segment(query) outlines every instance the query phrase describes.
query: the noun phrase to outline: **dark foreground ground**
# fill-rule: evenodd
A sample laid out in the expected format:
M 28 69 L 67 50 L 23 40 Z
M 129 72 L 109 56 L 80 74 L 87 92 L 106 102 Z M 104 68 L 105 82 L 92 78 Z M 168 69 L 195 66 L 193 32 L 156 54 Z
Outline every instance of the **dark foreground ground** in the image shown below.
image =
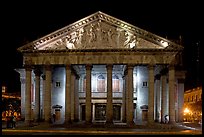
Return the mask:
M 136 125 L 129 127 L 127 126 L 123 123 L 117 123 L 113 125 L 109 125 L 101 124 L 96 123 L 91 125 L 87 125 L 83 123 L 76 123 L 68 125 L 55 125 L 42 122 L 36 123 L 30 126 L 25 126 L 24 122 L 20 121 L 17 121 L 15 129 L 6 127 L 6 122 L 2 122 L 2 135 L 161 135 L 176 135 L 174 134 L 181 135 L 202 135 L 202 124 L 194 123 L 176 123 L 175 125 L 163 124 L 156 123 L 153 125 L 146 125 L 148 124 L 140 125 Z

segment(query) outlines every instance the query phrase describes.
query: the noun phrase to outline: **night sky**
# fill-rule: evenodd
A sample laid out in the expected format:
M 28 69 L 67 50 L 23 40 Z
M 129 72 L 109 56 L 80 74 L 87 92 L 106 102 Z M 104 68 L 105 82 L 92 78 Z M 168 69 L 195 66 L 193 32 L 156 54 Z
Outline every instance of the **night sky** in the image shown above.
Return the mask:
M 162 1 L 156 2 L 151 0 L 140 2 L 132 0 L 123 0 L 125 1 L 117 0 L 85 0 L 43 1 L 34 0 L 33 3 L 31 0 L 25 1 L 15 1 L 17 0 L 1 2 L 1 44 L 1 73 L 0 77 L 1 85 L 3 84 L 7 86 L 9 92 L 15 92 L 20 91 L 20 81 L 19 74 L 13 69 L 22 67 L 22 54 L 17 52 L 17 48 L 23 46 L 25 43 L 30 42 L 70 24 L 98 11 L 101 11 L 105 13 L 129 23 L 140 28 L 148 31 L 165 38 L 178 40 L 180 35 L 182 36 L 184 49 L 184 67 L 187 72 L 186 76 L 185 87 L 187 89 L 194 87 L 198 85 L 196 81 L 201 81 L 201 69 L 198 69 L 197 56 L 199 55 L 200 67 L 201 65 L 201 57 L 198 53 L 197 42 L 199 46 L 201 54 L 201 39 L 202 17 L 203 19 L 201 2 L 185 1 Z

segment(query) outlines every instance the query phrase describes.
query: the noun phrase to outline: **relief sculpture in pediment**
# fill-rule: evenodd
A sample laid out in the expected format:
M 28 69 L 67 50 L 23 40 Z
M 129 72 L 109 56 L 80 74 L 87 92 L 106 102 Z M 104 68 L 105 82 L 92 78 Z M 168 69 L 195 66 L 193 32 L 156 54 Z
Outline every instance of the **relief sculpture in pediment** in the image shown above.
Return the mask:
M 104 23 L 99 21 L 100 22 L 95 22 L 86 26 L 80 28 L 68 34 L 64 37 L 56 41 L 51 43 L 44 48 L 46 49 L 99 49 L 118 48 L 132 48 L 137 45 L 136 44 L 136 35 L 133 34 L 121 28 Z

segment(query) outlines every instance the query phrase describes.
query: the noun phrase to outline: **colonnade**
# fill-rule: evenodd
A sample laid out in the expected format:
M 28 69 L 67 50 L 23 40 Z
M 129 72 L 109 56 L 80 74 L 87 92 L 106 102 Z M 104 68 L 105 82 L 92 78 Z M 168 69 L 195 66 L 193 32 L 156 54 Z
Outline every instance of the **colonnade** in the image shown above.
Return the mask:
M 125 87 L 123 93 L 122 117 L 122 121 L 126 121 L 128 125 L 134 124 L 134 118 L 133 95 L 133 70 L 135 66 L 134 64 L 126 64 L 126 70 L 124 74 L 125 83 Z M 169 88 L 168 90 L 169 96 L 168 100 L 165 93 L 166 91 L 166 75 L 161 76 L 162 85 L 161 104 L 161 117 L 164 117 L 165 112 L 166 108 L 166 101 L 170 102 L 169 103 L 169 123 L 175 123 L 175 110 L 174 93 L 175 71 L 173 66 L 170 66 L 168 74 L 169 74 L 168 78 L 169 82 Z M 44 120 L 49 121 L 51 117 L 51 99 L 52 67 L 49 65 L 45 65 L 45 81 L 43 87 L 44 87 L 43 96 L 43 102 Z M 149 76 L 148 95 L 148 122 L 153 123 L 155 119 L 154 115 L 155 107 L 155 100 L 154 96 L 155 92 L 155 83 L 154 65 L 148 65 Z M 113 64 L 106 65 L 107 75 L 107 94 L 106 117 L 106 123 L 113 123 L 113 107 L 112 78 Z M 66 73 L 65 96 L 65 123 L 71 123 L 71 92 L 72 88 L 71 81 L 71 65 L 66 65 L 65 68 Z M 32 71 L 33 69 L 29 66 L 25 66 L 26 77 L 25 96 L 25 122 L 30 124 L 31 118 L 31 89 Z M 91 100 L 91 80 L 92 64 L 86 64 L 86 90 L 85 103 L 86 107 L 85 116 L 85 121 L 88 123 L 92 123 Z M 35 74 L 35 108 L 34 115 L 36 119 L 40 117 L 39 112 L 40 114 L 39 102 L 40 98 L 39 94 L 40 90 L 40 73 L 36 68 L 34 72 Z

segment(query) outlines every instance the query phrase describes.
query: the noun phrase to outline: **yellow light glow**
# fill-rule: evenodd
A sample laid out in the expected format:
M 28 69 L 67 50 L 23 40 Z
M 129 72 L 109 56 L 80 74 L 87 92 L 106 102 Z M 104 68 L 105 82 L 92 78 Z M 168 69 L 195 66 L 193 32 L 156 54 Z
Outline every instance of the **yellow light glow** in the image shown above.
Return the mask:
M 189 113 L 190 113 L 190 111 L 187 107 L 186 109 L 185 107 L 184 114 Z

